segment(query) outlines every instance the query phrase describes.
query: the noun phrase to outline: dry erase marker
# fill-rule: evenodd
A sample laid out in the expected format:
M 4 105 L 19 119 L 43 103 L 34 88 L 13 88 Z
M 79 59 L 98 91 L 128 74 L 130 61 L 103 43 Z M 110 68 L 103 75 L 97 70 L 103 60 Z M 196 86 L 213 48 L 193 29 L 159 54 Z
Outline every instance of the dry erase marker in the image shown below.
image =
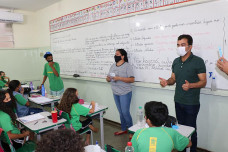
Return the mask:
M 222 57 L 223 55 L 221 48 L 220 46 L 219 48 L 219 56 Z M 223 61 L 222 59 L 221 61 Z

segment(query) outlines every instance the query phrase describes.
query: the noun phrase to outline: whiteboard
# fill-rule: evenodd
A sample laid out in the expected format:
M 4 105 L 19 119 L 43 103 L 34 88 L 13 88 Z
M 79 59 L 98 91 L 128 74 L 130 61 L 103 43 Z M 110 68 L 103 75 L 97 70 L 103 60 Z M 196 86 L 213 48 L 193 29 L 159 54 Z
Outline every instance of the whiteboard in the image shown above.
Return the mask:
M 193 46 L 192 53 L 203 58 L 205 62 L 207 70 L 207 78 L 208 82 L 206 87 L 210 87 L 211 83 L 211 78 L 209 72 L 213 72 L 216 77 L 217 88 L 222 89 L 228 89 L 228 79 L 226 75 L 219 71 L 216 67 L 216 62 L 218 59 L 218 50 L 220 46 L 224 52 L 224 55 L 227 59 L 227 46 L 226 42 L 228 29 L 228 10 L 227 12 L 228 2 L 224 0 L 219 1 L 168 10 L 164 11 L 124 18 L 72 29 L 51 34 L 51 48 L 54 56 L 54 60 L 60 64 L 61 70 L 61 74 L 69 75 L 78 74 L 82 76 L 105 78 L 108 72 L 110 67 L 114 62 L 114 56 L 116 49 L 123 48 L 128 52 L 129 58 L 129 62 L 133 67 L 136 81 L 159 83 L 158 77 L 169 78 L 171 75 L 172 70 L 171 69 L 173 60 L 178 57 L 176 51 L 177 37 L 182 34 L 190 34 L 193 38 Z

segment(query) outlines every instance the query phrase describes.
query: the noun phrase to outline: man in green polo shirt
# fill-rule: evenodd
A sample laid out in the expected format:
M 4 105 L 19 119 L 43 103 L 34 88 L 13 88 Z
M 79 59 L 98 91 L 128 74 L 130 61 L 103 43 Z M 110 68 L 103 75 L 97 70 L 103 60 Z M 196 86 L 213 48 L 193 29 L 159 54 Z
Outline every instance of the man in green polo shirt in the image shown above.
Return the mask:
M 45 64 L 44 69 L 43 76 L 44 74 L 42 85 L 44 84 L 48 76 L 49 80 L 50 86 L 50 93 L 51 95 L 60 96 L 62 95 L 64 91 L 64 87 L 63 82 L 60 76 L 60 67 L 58 63 L 57 62 L 53 62 L 53 57 L 51 53 L 50 52 L 46 52 L 46 55 L 45 53 L 44 57 L 48 63 Z
M 161 86 L 164 87 L 168 85 L 172 85 L 176 83 L 175 96 L 174 96 L 176 115 L 178 122 L 181 124 L 194 127 L 196 130 L 196 123 L 197 117 L 200 107 L 200 89 L 205 87 L 207 81 L 206 78 L 206 69 L 205 64 L 202 58 L 196 56 L 191 52 L 193 41 L 192 37 L 189 35 L 179 35 L 177 43 L 177 50 L 179 57 L 174 60 L 172 67 L 172 72 L 171 77 L 167 80 L 159 77 Z M 196 152 L 197 144 L 197 131 L 191 136 L 192 143 L 191 152 Z

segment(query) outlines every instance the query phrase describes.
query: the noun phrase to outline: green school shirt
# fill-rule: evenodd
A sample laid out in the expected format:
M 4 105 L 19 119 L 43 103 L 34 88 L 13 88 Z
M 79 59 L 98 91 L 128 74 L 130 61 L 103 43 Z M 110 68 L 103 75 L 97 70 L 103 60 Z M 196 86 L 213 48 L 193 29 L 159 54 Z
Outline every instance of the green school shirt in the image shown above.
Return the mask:
M 206 73 L 206 69 L 205 64 L 202 58 L 199 57 L 194 55 L 193 56 L 193 52 L 188 58 L 186 61 L 182 62 L 181 58 L 179 57 L 174 60 L 172 67 L 172 72 L 175 74 L 176 84 L 175 92 L 174 101 L 181 104 L 190 105 L 197 105 L 199 104 L 200 96 L 200 88 L 191 88 L 187 91 L 184 91 L 182 87 L 183 84 L 185 84 L 185 80 L 186 80 L 190 83 L 195 83 L 199 81 L 199 79 L 198 74 L 205 73 Z
M 6 77 L 2 76 L 1 78 L 1 82 L 2 80 L 4 83 L 8 83 L 7 82 L 4 78 Z
M 18 128 L 12 123 L 11 118 L 8 114 L 2 111 L 0 111 L 0 128 L 1 128 L 6 132 L 11 131 L 11 133 L 16 134 L 20 134 L 20 132 Z
M 71 113 L 70 113 L 72 118 L 71 119 L 71 123 L 73 127 L 75 130 L 76 131 L 80 130 L 82 126 L 81 122 L 79 121 L 80 119 L 80 115 L 85 116 L 89 113 L 90 109 L 87 108 L 83 106 L 78 103 L 74 104 L 73 104 L 71 109 Z
M 50 88 L 51 91 L 59 91 L 63 89 L 64 87 L 63 82 L 60 76 L 60 67 L 58 63 L 56 62 L 54 62 L 54 65 L 53 65 L 57 72 L 58 72 L 59 76 L 58 78 L 54 73 L 52 69 L 48 64 L 47 62 L 44 67 L 43 75 L 48 77 L 49 78 Z
M 147 152 L 151 151 L 156 152 L 170 152 L 174 149 L 181 151 L 189 144 L 189 139 L 186 137 L 182 135 L 175 130 L 171 128 L 161 127 L 149 127 L 151 128 L 146 128 L 137 130 L 133 137 L 131 141 L 133 146 L 135 150 L 134 152 Z
M 0 88 L 3 88 L 4 87 L 6 83 L 1 80 L 0 81 Z
M 17 101 L 20 105 L 26 105 L 27 101 L 21 94 L 16 94 L 15 97 Z

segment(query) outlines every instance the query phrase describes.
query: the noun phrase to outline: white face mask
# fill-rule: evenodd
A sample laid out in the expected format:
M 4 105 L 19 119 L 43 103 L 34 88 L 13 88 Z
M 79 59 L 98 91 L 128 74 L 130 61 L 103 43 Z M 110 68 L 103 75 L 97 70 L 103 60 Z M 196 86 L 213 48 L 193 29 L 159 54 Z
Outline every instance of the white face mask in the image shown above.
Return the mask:
M 177 49 L 177 53 L 179 56 L 183 56 L 189 51 L 185 51 L 185 47 L 178 47 Z

